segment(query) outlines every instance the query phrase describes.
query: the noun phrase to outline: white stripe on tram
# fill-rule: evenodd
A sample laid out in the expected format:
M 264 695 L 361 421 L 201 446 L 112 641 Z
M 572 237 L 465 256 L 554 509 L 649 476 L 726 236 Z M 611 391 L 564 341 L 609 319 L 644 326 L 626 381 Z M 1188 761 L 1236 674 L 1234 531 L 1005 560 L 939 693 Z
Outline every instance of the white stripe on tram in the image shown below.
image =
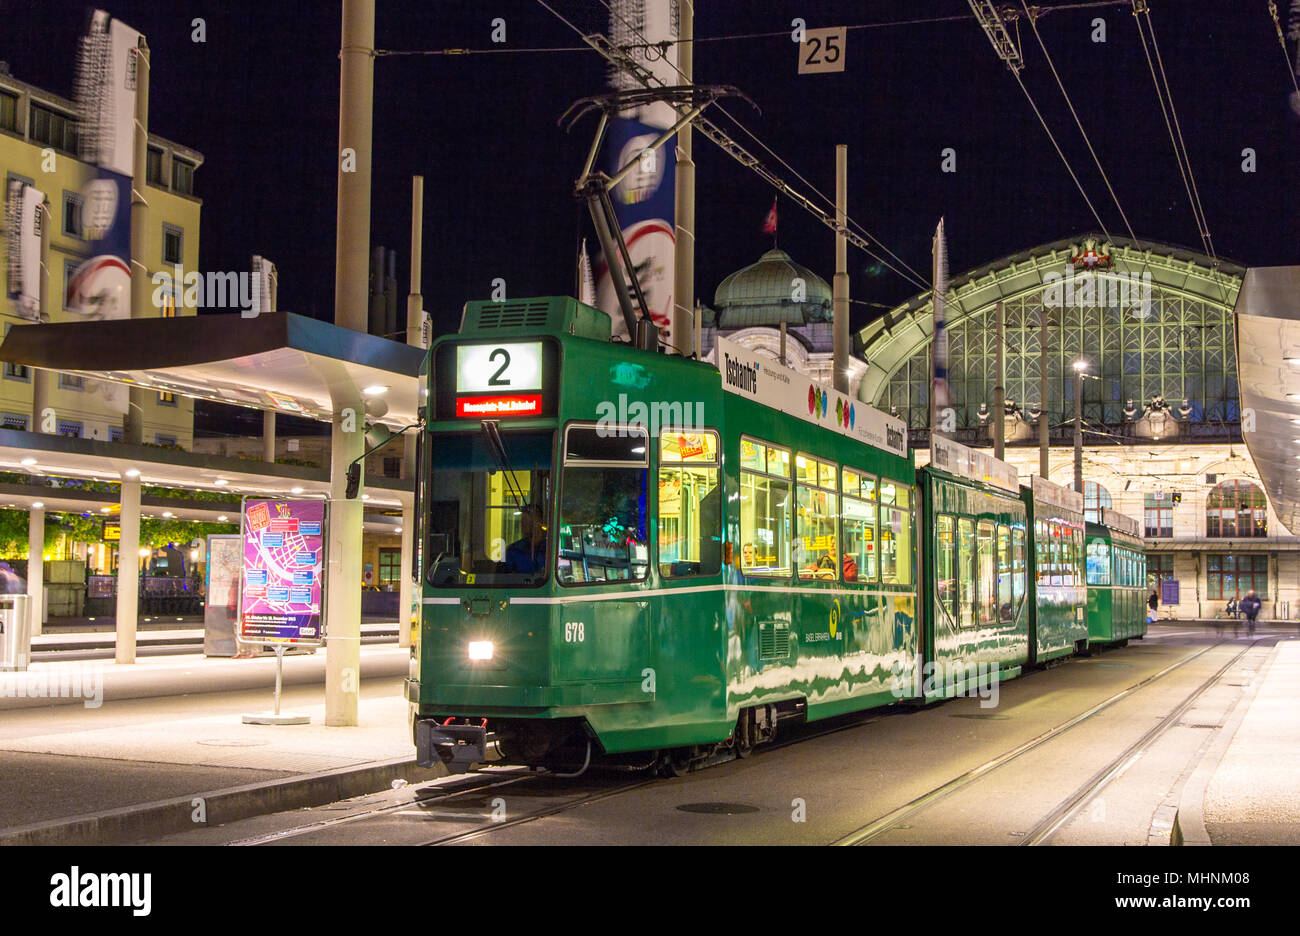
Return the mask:
M 792 586 L 751 586 L 735 584 L 722 584 L 653 589 L 597 594 L 578 594 L 555 597 L 516 596 L 509 599 L 511 604 L 530 605 L 548 605 L 590 601 L 627 600 L 679 594 L 692 594 L 721 591 L 744 592 L 770 592 L 789 593 L 795 590 Z M 821 595 L 894 596 L 904 598 L 916 598 L 917 592 L 836 588 L 807 589 L 806 594 Z M 465 599 L 461 597 L 427 597 L 422 599 L 424 605 L 448 605 L 459 604 Z

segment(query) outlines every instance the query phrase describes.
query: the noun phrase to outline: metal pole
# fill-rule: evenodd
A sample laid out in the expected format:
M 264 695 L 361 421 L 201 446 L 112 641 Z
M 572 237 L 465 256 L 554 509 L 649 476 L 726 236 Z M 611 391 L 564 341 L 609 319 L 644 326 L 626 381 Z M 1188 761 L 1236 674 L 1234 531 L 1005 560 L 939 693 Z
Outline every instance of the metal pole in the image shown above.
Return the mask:
M 787 366 L 787 324 L 784 320 L 779 323 L 780 344 L 779 345 L 779 361 L 782 366 Z
M 407 327 L 406 340 L 408 345 L 424 348 L 422 273 L 423 192 L 424 182 L 422 174 L 412 177 L 411 260 L 410 294 L 407 305 Z M 414 530 L 416 521 L 413 498 L 410 503 L 403 501 L 401 551 L 403 572 L 399 580 L 398 638 L 400 648 L 409 648 L 411 640 L 411 609 L 413 584 L 409 572 L 415 547 Z M 420 429 L 405 434 L 402 476 L 419 483 L 416 473 L 416 448 Z
M 277 663 L 276 668 L 275 700 L 274 707 L 274 714 L 279 717 L 281 706 L 282 670 L 285 648 L 283 644 L 275 644 L 275 650 Z
M 1074 490 L 1079 493 L 1083 494 L 1082 461 L 1082 397 L 1084 378 L 1082 369 L 1076 367 L 1074 381 L 1075 408 L 1074 423 Z
M 1040 406 L 1039 424 L 1040 464 L 1039 475 L 1045 479 L 1049 479 L 1049 413 L 1047 363 L 1047 311 L 1045 307 L 1040 313 Z
M 141 483 L 138 477 L 133 479 L 123 477 L 120 483 L 120 530 L 115 627 L 115 662 L 121 664 L 134 663 L 136 658 L 136 645 L 139 593 L 140 505 Z
M 677 138 L 675 189 L 675 274 L 671 340 L 682 356 L 690 356 L 698 351 L 693 328 L 695 227 L 695 166 L 692 155 L 692 131 L 688 123 L 679 130 Z M 691 84 L 693 80 L 693 0 L 681 0 L 679 7 L 679 22 L 678 67 L 681 84 Z
M 628 294 L 628 284 L 624 277 L 619 251 L 614 242 L 600 199 L 597 197 L 588 199 L 588 205 L 616 295 L 618 299 L 630 340 L 637 341 L 637 317 Z
M 367 305 L 372 157 L 373 84 L 375 0 L 343 0 L 340 59 L 340 75 L 335 296 L 334 324 L 365 333 L 369 314 Z M 332 425 L 329 526 L 326 580 L 326 725 L 355 726 L 358 722 L 358 683 L 360 671 L 360 640 L 362 500 L 346 498 L 348 465 L 364 453 L 364 400 L 350 377 L 341 372 L 331 383 Z
M 996 370 L 994 392 L 994 457 L 1000 460 L 1004 458 L 1005 442 L 1005 398 L 1004 375 L 1004 312 L 1003 305 L 1000 300 L 995 305 L 996 357 Z
M 844 232 L 847 224 L 847 145 L 836 145 L 836 205 L 835 272 L 833 278 L 833 365 L 832 385 L 837 391 L 847 394 L 849 390 L 848 367 L 849 339 L 849 277 L 847 271 L 847 239 Z
M 44 212 L 41 228 L 39 295 L 39 307 L 42 314 L 52 321 L 54 317 L 48 305 L 49 289 L 50 232 L 52 221 L 52 214 L 49 209 L 49 202 L 47 197 L 38 210 Z M 44 432 L 43 419 L 44 410 L 48 407 L 48 387 L 50 376 L 43 369 L 32 367 L 30 371 L 32 384 L 32 413 L 30 427 L 32 432 Z M 31 632 L 37 635 L 42 632 L 37 628 Z
M 30 604 L 30 635 L 35 636 L 42 635 L 43 625 L 44 570 L 43 565 L 45 511 L 43 507 L 32 506 L 29 512 L 29 552 L 27 576 L 28 593 L 31 597 Z
M 147 157 L 150 57 L 145 39 L 140 37 L 137 49 L 134 146 L 130 235 L 131 285 L 131 318 L 144 318 L 150 303 L 152 286 L 148 271 L 147 251 L 150 226 L 149 205 L 145 195 L 147 187 Z M 123 442 L 139 444 L 143 441 L 144 407 L 146 391 L 131 386 L 128 390 L 129 403 L 123 426 Z
M 265 410 L 263 420 L 263 461 L 270 463 L 275 463 L 276 441 L 276 410 Z

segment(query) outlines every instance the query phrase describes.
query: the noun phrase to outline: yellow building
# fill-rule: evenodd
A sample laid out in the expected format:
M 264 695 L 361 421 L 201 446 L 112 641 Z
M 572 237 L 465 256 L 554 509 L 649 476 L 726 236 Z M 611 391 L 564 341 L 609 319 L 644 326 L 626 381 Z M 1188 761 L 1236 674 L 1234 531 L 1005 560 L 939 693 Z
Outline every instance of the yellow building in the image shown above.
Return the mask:
M 22 179 L 46 194 L 50 224 L 50 268 L 46 310 L 49 322 L 67 321 L 75 315 L 67 310 L 68 285 L 87 252 L 87 243 L 80 235 L 81 192 L 93 168 L 77 159 L 75 108 L 72 102 L 0 73 L 0 173 L 6 181 L 2 197 L 7 198 L 9 180 Z M 172 271 L 178 263 L 186 272 L 198 270 L 201 200 L 194 195 L 194 174 L 204 159 L 200 153 L 152 134 L 148 143 L 147 196 L 150 213 L 146 259 L 149 274 Z M 55 410 L 59 434 L 110 441 L 122 438 L 122 414 L 109 403 L 97 382 L 62 374 L 46 374 L 47 404 Z M 149 444 L 178 446 L 189 451 L 193 441 L 193 400 L 180 395 L 150 393 L 144 401 L 143 441 Z M 0 427 L 32 430 L 32 369 L 5 363 L 0 381 Z M 0 320 L 4 331 L 27 320 L 17 317 L 13 301 L 8 300 L 8 264 L 0 264 L 0 280 L 6 288 L 0 294 Z M 178 300 L 134 312 L 139 317 L 196 313 L 185 306 Z

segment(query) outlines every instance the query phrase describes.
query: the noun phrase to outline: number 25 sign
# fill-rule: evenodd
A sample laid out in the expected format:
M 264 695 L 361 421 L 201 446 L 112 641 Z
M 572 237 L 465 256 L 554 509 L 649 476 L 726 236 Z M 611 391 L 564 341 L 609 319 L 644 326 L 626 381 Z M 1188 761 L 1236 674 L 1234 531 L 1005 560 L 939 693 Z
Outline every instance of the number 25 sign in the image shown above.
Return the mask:
M 807 74 L 841 72 L 845 71 L 844 58 L 847 28 L 843 27 L 806 30 L 804 41 L 798 45 L 798 74 Z

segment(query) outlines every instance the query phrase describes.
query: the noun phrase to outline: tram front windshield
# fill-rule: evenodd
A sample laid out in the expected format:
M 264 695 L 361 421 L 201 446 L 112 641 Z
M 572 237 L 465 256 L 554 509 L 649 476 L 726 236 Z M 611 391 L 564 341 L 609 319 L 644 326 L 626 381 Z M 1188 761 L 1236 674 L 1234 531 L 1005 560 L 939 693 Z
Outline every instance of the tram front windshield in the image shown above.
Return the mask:
M 424 554 L 428 559 L 427 581 L 435 587 L 482 586 L 534 586 L 546 580 L 550 540 L 552 493 L 552 430 L 501 431 L 502 452 L 497 452 L 486 432 L 440 433 L 430 436 L 430 473 L 428 478 Z

